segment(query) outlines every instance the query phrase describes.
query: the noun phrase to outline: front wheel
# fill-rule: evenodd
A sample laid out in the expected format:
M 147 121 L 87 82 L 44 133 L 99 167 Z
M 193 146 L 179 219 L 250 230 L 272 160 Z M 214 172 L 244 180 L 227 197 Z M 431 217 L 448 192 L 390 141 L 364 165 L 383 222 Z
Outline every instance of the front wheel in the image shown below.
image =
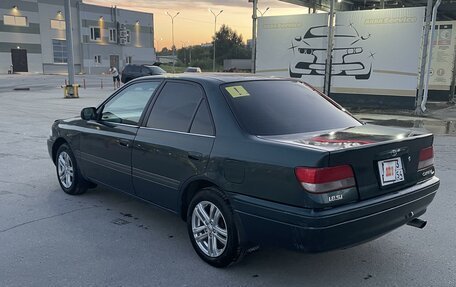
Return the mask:
M 192 200 L 187 213 L 187 224 L 189 236 L 192 244 L 197 254 L 207 263 L 215 267 L 225 267 L 240 260 L 244 253 L 244 248 L 241 246 L 238 233 L 238 227 L 234 219 L 233 211 L 226 196 L 220 190 L 213 188 L 206 188 L 198 192 Z
M 78 195 L 86 192 L 89 187 L 89 183 L 84 179 L 80 175 L 77 165 L 76 160 L 71 150 L 67 144 L 62 144 L 59 148 L 56 155 L 56 170 L 59 183 L 63 191 L 68 194 L 73 195 Z

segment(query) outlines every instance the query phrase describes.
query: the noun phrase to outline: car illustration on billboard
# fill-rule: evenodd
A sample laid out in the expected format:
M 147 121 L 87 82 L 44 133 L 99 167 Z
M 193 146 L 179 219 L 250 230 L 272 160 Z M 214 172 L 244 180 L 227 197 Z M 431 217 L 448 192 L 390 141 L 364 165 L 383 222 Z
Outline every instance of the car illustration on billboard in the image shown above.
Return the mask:
M 366 80 L 370 78 L 372 70 L 374 55 L 371 51 L 367 51 L 365 43 L 369 39 L 371 35 L 360 35 L 352 23 L 348 25 L 335 25 L 334 46 L 332 56 L 332 67 L 331 76 L 353 76 L 357 79 L 362 80 Z M 304 36 L 298 36 L 293 39 L 290 50 L 292 50 L 293 56 L 289 66 L 289 71 L 290 77 L 296 78 L 300 78 L 304 75 L 325 75 L 325 65 L 327 53 L 327 42 L 328 26 L 315 26 L 308 29 Z

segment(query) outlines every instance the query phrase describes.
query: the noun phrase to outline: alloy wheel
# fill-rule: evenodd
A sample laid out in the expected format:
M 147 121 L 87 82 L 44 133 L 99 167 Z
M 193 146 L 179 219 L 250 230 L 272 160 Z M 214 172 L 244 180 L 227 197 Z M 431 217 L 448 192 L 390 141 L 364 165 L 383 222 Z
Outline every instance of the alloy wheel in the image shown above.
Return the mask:
M 208 201 L 202 201 L 197 204 L 194 209 L 192 215 L 192 232 L 197 245 L 202 252 L 206 255 L 214 258 L 219 256 L 223 253 L 227 246 L 228 234 L 227 225 L 222 213 L 216 205 Z
M 74 179 L 74 174 L 73 163 L 71 159 L 71 158 L 67 152 L 64 151 L 59 154 L 58 161 L 58 175 L 60 183 L 67 189 L 71 187 L 73 183 Z

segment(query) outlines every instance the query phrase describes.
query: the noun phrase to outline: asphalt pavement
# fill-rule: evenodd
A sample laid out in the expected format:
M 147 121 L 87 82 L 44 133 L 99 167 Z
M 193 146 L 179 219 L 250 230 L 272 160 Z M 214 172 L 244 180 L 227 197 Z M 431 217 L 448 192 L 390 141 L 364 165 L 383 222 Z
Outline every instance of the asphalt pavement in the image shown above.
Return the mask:
M 202 262 L 193 250 L 187 235 L 185 223 L 175 215 L 123 194 L 103 188 L 93 189 L 81 196 L 70 196 L 63 193 L 58 184 L 54 166 L 48 155 L 46 142 L 52 122 L 58 118 L 66 118 L 77 115 L 83 107 L 96 105 L 113 92 L 111 88 L 99 89 L 96 79 L 90 79 L 94 83 L 88 90 L 82 90 L 80 99 L 63 99 L 59 77 L 44 77 L 37 79 L 25 76 L 0 76 L 0 286 L 456 286 L 456 136 L 436 135 L 435 142 L 437 175 L 441 178 L 441 187 L 423 219 L 429 222 L 423 230 L 404 226 L 374 241 L 349 249 L 310 255 L 266 246 L 247 256 L 241 263 L 225 269 L 216 269 Z M 31 91 L 13 91 L 12 87 L 30 83 Z M 41 88 L 32 87 L 35 80 Z

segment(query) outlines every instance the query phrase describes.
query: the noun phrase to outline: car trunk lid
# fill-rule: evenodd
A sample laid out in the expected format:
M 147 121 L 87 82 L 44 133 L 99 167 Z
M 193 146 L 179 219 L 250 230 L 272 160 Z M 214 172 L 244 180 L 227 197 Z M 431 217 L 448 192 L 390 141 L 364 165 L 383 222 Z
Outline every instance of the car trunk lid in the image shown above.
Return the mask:
M 405 129 L 368 125 L 364 125 L 345 129 L 312 133 L 278 136 L 269 136 L 268 139 L 286 143 L 321 149 L 329 152 L 328 166 L 336 166 L 349 165 L 353 168 L 360 201 L 366 199 L 402 189 L 415 184 L 424 179 L 434 174 L 433 168 L 424 176 L 422 170 L 418 171 L 421 151 L 432 146 L 433 140 L 432 134 Z M 394 172 L 402 172 L 402 178 L 397 176 L 392 180 L 391 175 L 386 176 L 393 164 L 395 165 Z

